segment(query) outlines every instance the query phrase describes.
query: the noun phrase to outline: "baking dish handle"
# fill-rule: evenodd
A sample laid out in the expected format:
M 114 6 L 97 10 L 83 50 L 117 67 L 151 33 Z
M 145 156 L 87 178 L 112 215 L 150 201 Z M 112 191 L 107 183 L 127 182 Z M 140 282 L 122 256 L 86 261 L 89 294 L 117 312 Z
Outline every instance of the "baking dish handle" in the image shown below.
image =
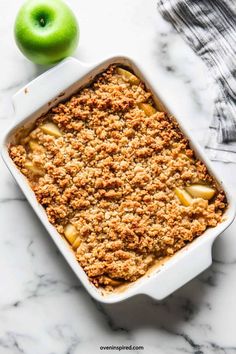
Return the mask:
M 206 242 L 206 240 L 201 240 L 200 244 L 193 248 L 183 249 L 181 254 L 177 255 L 164 266 L 154 278 L 143 284 L 143 289 L 139 289 L 140 292 L 149 296 L 157 300 L 162 300 L 202 272 L 208 268 L 212 263 L 212 244 L 214 240 L 212 238 Z M 177 259 L 178 255 L 180 257 Z
M 17 92 L 13 97 L 13 103 L 15 114 L 15 118 L 18 120 L 28 116 L 36 111 L 45 104 L 45 96 L 49 103 L 56 97 L 63 94 L 64 89 L 65 90 L 74 83 L 81 78 L 90 71 L 93 65 L 83 63 L 78 60 L 71 57 L 64 60 L 57 65 L 42 74 L 33 80 L 28 84 Z

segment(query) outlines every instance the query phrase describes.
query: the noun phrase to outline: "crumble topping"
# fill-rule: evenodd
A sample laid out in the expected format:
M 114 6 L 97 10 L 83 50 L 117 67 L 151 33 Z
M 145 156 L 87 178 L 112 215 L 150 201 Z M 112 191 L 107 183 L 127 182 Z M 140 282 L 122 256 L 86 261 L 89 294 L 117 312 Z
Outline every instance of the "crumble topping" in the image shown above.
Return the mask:
M 201 234 L 209 227 L 214 227 L 221 221 L 223 213 L 227 205 L 224 192 L 219 188 L 203 163 L 197 159 L 174 119 L 167 114 L 156 109 L 151 95 L 137 77 L 130 73 L 134 78 L 130 77 L 113 64 L 89 85 L 64 102 L 59 104 L 37 120 L 33 130 L 16 144 L 9 148 L 10 156 L 29 182 L 39 202 L 45 209 L 49 220 L 63 237 L 71 244 L 77 259 L 93 284 L 111 290 L 125 282 L 132 282 L 144 275 L 154 262 L 172 255 Z M 190 201 L 185 202 L 175 190 L 198 184 L 209 187 L 215 195 L 206 199 L 189 194 Z

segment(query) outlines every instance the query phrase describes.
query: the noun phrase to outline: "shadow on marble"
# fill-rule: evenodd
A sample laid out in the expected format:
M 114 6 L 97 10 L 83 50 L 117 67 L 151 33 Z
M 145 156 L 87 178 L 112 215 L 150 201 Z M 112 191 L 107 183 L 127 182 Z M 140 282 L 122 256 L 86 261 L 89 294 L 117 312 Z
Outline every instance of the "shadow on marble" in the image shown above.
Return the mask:
M 35 68 L 35 77 L 37 77 L 53 67 L 57 64 L 58 63 L 51 65 L 42 65 L 34 64 Z
M 144 295 L 139 295 L 121 303 L 110 305 L 105 305 L 97 304 L 98 308 L 103 312 L 104 316 L 109 318 L 110 327 L 114 330 L 131 330 L 145 328 L 159 328 L 176 333 L 181 327 L 181 323 L 192 321 L 199 313 L 200 309 L 204 308 L 210 311 L 211 309 L 210 303 L 206 300 L 210 285 L 206 286 L 211 276 L 211 270 L 209 269 L 203 273 L 200 277 L 193 280 L 174 293 L 164 300 L 158 302 Z

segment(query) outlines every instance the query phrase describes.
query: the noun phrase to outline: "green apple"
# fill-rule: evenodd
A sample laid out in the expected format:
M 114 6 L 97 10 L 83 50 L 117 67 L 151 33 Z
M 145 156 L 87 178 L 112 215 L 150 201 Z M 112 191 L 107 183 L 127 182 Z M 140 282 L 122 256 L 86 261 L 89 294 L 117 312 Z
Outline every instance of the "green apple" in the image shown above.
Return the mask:
M 79 27 L 75 16 L 70 8 L 61 0 L 27 0 L 20 9 L 16 18 L 14 31 L 17 44 L 22 53 L 29 59 L 35 63 L 43 65 L 53 64 L 72 54 L 77 47 L 79 36 Z

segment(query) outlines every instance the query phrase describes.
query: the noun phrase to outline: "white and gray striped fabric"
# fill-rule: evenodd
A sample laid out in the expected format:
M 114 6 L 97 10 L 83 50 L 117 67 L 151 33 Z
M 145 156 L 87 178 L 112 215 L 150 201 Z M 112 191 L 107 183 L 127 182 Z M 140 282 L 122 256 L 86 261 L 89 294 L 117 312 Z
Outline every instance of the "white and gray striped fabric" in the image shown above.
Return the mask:
M 164 18 L 172 24 L 178 32 L 182 34 L 184 38 L 198 55 L 204 60 L 217 85 L 217 96 L 215 102 L 214 118 L 210 126 L 208 139 L 206 143 L 210 158 L 214 160 L 220 160 L 230 162 L 236 162 L 236 0 L 157 0 L 158 9 Z

